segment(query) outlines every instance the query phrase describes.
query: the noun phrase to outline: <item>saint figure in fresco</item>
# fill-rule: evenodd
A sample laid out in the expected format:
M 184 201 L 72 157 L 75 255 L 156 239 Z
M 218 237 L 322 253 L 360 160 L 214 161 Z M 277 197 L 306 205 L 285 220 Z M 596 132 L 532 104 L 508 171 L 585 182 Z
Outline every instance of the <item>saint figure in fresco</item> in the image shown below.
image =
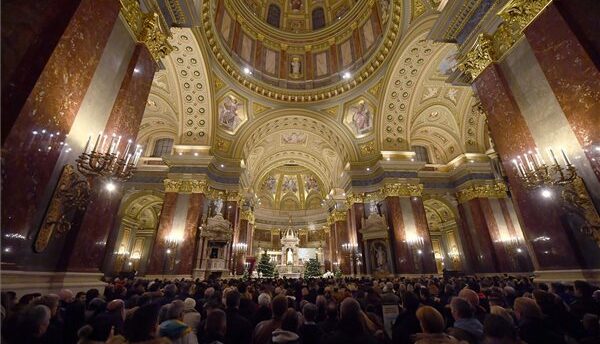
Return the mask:
M 219 124 L 229 130 L 233 131 L 239 124 L 241 122 L 241 118 L 237 112 L 241 106 L 238 102 L 234 97 L 228 96 L 224 100 L 219 109 Z
M 290 0 L 291 2 L 291 8 L 293 11 L 297 11 L 301 10 L 302 4 L 302 0 Z
M 350 110 L 353 111 L 352 118 L 352 122 L 356 130 L 357 134 L 362 134 L 367 132 L 372 128 L 371 119 L 371 114 L 368 106 L 365 101 L 360 101 L 357 106 L 354 107 Z

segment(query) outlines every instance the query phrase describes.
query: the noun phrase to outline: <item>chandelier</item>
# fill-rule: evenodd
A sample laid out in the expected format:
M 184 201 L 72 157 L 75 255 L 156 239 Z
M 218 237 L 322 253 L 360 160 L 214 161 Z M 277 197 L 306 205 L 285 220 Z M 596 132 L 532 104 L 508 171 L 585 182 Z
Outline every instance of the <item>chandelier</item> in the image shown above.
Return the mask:
M 113 133 L 110 141 L 107 145 L 108 135 L 103 135 L 100 131 L 93 146 L 90 150 L 90 145 L 92 137 L 90 134 L 83 152 L 77 159 L 77 168 L 80 173 L 87 177 L 95 178 L 96 177 L 103 177 L 110 181 L 117 181 L 122 182 L 128 180 L 133 174 L 136 168 L 135 167 L 141 156 L 142 150 L 139 145 L 133 147 L 131 138 L 128 140 L 124 152 L 120 151 L 122 136 L 118 136 Z

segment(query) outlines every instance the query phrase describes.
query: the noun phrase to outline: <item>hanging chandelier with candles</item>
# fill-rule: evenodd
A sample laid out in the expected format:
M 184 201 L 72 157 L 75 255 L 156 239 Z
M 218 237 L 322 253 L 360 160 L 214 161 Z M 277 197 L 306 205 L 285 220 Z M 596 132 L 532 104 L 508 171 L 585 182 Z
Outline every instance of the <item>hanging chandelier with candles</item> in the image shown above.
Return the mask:
M 577 173 L 576 169 L 572 164 L 564 149 L 561 150 L 563 165 L 560 164 L 552 148 L 547 149 L 548 156 L 552 162 L 548 165 L 540 152 L 536 147 L 535 152 L 530 151 L 523 154 L 523 158 L 519 155 L 517 158 L 512 160 L 519 178 L 525 187 L 529 189 L 533 189 L 546 186 L 560 186 L 572 183 L 577 177 Z

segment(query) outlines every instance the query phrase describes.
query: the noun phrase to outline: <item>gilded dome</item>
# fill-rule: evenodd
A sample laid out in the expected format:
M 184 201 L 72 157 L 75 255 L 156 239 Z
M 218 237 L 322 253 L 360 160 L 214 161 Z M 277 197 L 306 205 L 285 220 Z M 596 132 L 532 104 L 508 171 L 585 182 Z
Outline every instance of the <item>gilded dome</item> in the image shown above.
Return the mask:
M 390 46 L 397 37 L 401 15 L 390 15 L 394 11 L 400 12 L 400 6 L 388 1 L 356 0 L 281 0 L 277 1 L 249 0 L 212 0 L 205 3 L 203 10 L 204 27 L 202 31 L 214 56 L 226 73 L 251 90 L 265 96 L 278 100 L 300 102 L 324 100 L 352 89 L 377 71 L 388 55 Z

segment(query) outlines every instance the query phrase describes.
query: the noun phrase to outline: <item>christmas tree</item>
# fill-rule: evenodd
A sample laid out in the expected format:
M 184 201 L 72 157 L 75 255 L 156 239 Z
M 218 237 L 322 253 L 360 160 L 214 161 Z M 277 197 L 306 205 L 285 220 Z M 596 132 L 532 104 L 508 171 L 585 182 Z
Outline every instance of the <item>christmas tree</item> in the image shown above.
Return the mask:
M 263 253 L 258 263 L 257 267 L 257 271 L 262 278 L 272 278 L 274 275 L 274 266 L 275 265 L 270 262 L 270 257 L 265 253 Z
M 321 272 L 320 265 L 319 261 L 315 258 L 310 258 L 305 264 L 304 278 L 312 278 L 321 276 Z

